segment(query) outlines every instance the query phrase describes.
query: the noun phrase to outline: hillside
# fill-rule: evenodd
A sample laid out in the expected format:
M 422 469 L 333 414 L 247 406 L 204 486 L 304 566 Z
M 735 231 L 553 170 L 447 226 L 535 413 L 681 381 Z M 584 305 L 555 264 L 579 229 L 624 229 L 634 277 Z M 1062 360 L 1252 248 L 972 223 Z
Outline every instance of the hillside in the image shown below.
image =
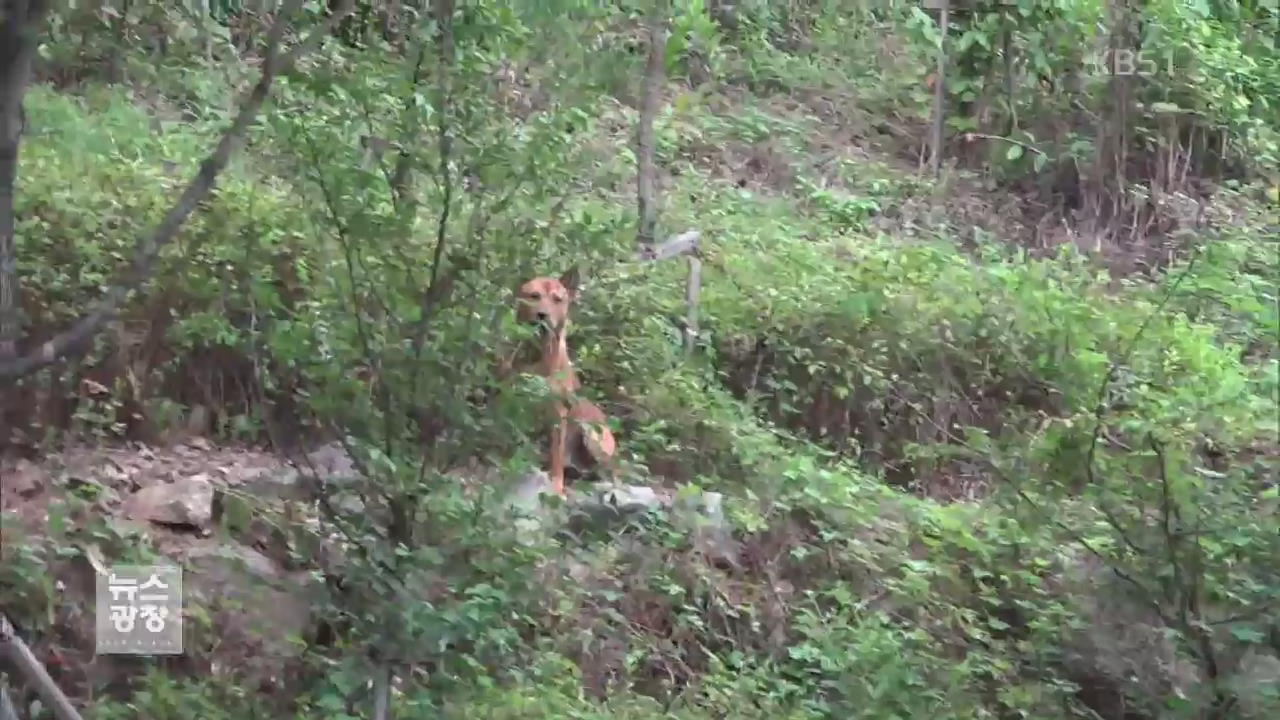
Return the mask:
M 1280 13 L 1273 2 L 975 0 L 941 12 L 896 0 L 521 2 L 490 0 L 54 4 L 9 0 L 0 33 L 0 183 L 0 287 L 0 609 L 83 717 L 225 720 L 252 718 L 812 718 L 1261 719 L 1280 715 L 1280 437 Z M 547 494 L 556 379 L 504 371 L 514 348 L 550 353 L 546 332 L 517 322 L 517 301 L 556 308 L 521 284 L 569 272 L 567 343 L 584 397 L 606 415 L 617 444 L 612 469 L 571 474 L 567 498 Z M 111 565 L 167 563 L 184 568 L 183 654 L 142 657 L 95 653 L 94 579 Z M 0 663 L 0 688 L 24 719 L 57 717 L 16 665 Z M 697 231 L 697 255 L 648 260 L 654 248 Z

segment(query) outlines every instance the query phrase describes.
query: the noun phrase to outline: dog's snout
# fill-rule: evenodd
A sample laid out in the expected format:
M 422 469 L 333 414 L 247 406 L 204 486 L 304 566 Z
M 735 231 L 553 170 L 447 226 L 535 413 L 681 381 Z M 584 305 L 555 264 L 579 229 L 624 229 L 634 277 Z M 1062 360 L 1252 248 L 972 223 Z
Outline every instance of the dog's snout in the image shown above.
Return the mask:
M 544 311 L 537 311 L 536 316 L 537 320 L 541 322 L 548 320 L 548 313 Z

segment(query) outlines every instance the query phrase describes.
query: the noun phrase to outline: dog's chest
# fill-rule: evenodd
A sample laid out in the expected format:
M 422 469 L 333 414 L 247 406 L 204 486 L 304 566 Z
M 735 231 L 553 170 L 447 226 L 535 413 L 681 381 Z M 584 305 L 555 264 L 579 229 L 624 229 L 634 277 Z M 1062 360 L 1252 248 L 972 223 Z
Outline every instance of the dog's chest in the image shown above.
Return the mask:
M 545 347 L 529 344 L 523 344 L 517 349 L 513 363 L 513 367 L 517 372 L 535 374 L 546 378 L 552 389 L 558 392 L 573 392 L 580 387 L 571 361 L 565 348 L 552 345 Z

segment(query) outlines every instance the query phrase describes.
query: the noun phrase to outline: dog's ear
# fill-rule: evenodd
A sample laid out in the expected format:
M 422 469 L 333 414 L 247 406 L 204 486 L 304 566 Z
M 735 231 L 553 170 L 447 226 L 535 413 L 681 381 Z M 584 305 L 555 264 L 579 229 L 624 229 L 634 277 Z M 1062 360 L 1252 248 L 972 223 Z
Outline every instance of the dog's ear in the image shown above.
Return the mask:
M 572 267 L 561 276 L 560 281 L 567 291 L 571 299 L 576 300 L 579 294 L 579 272 L 577 266 Z

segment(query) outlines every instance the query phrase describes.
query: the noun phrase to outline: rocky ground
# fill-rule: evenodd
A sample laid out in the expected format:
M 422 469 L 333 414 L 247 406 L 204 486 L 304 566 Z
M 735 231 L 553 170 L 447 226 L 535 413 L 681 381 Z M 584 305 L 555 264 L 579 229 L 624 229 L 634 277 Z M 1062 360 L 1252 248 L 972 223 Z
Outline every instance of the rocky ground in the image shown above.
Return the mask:
M 294 462 L 260 449 L 217 446 L 200 439 L 160 448 L 138 445 L 76 446 L 34 462 L 23 460 L 0 462 L 1 557 L 5 587 L 45 587 L 48 593 L 2 600 L 5 612 L 18 619 L 47 613 L 55 632 L 43 637 L 21 633 L 76 705 L 86 706 L 96 694 L 138 678 L 148 665 L 163 664 L 207 677 L 234 668 L 238 677 L 255 678 L 261 691 L 286 688 L 292 669 L 303 660 L 303 641 L 315 639 L 315 609 L 325 602 L 324 574 L 340 574 L 346 546 L 341 536 L 327 531 L 309 497 L 312 482 L 329 483 L 331 501 L 344 513 L 367 512 L 362 499 L 340 488 L 357 473 L 349 456 L 337 445 L 324 446 Z M 1175 647 L 1145 606 L 1103 589 L 1110 574 L 1086 562 L 1059 580 L 1085 621 L 1064 662 L 1085 692 L 1104 705 L 1109 697 L 1121 702 L 1125 685 L 1165 686 L 1173 693 L 1192 693 L 1202 686 L 1195 665 Z M 172 563 L 184 567 L 184 638 L 192 652 L 165 659 L 94 655 L 94 579 L 112 563 Z M 688 530 L 708 562 L 736 564 L 740 549 L 726 525 L 718 493 L 672 491 L 636 485 L 590 486 L 569 496 L 570 522 L 608 526 L 640 511 L 668 512 Z M 507 502 L 533 542 L 561 515 L 542 512 L 541 492 L 549 487 L 545 473 L 533 472 L 511 484 Z M 1250 701 L 1280 673 L 1280 661 L 1265 653 L 1248 653 L 1242 660 L 1240 696 Z M 451 472 L 465 484 L 502 481 L 495 471 L 470 466 Z
M 93 637 L 95 576 L 115 563 L 178 563 L 184 568 L 185 634 L 187 644 L 214 650 L 166 660 L 202 673 L 218 673 L 220 666 L 252 671 L 266 687 L 277 686 L 300 655 L 299 639 L 314 633 L 312 611 L 324 591 L 320 571 L 332 573 L 344 554 L 344 540 L 326 530 L 309 498 L 313 482 L 338 484 L 356 475 L 353 463 L 340 446 L 326 445 L 294 462 L 260 449 L 218 446 L 200 439 L 165 447 L 136 445 L 75 446 L 36 461 L 11 459 L 0 463 L 0 502 L 4 565 L 16 573 L 48 574 L 50 595 L 43 600 L 58 632 L 49 637 L 27 637 L 27 641 L 76 703 L 89 701 L 94 693 L 137 674 L 142 660 L 123 656 L 95 657 Z M 685 497 L 643 486 L 620 485 L 589 488 L 569 498 L 579 520 L 606 523 L 648 510 L 681 512 L 709 554 L 732 561 L 735 549 L 724 522 L 718 493 L 701 493 Z M 511 485 L 509 504 L 533 539 L 546 520 L 540 496 L 548 486 L 546 475 L 537 471 Z M 362 499 L 337 491 L 330 496 L 342 512 L 363 512 Z M 468 467 L 454 472 L 468 483 L 494 480 L 494 473 Z M 315 542 L 304 554 L 315 559 L 310 567 L 298 563 L 298 538 L 307 536 Z M 34 609 L 22 606 L 37 599 L 20 597 L 8 611 L 19 618 Z

